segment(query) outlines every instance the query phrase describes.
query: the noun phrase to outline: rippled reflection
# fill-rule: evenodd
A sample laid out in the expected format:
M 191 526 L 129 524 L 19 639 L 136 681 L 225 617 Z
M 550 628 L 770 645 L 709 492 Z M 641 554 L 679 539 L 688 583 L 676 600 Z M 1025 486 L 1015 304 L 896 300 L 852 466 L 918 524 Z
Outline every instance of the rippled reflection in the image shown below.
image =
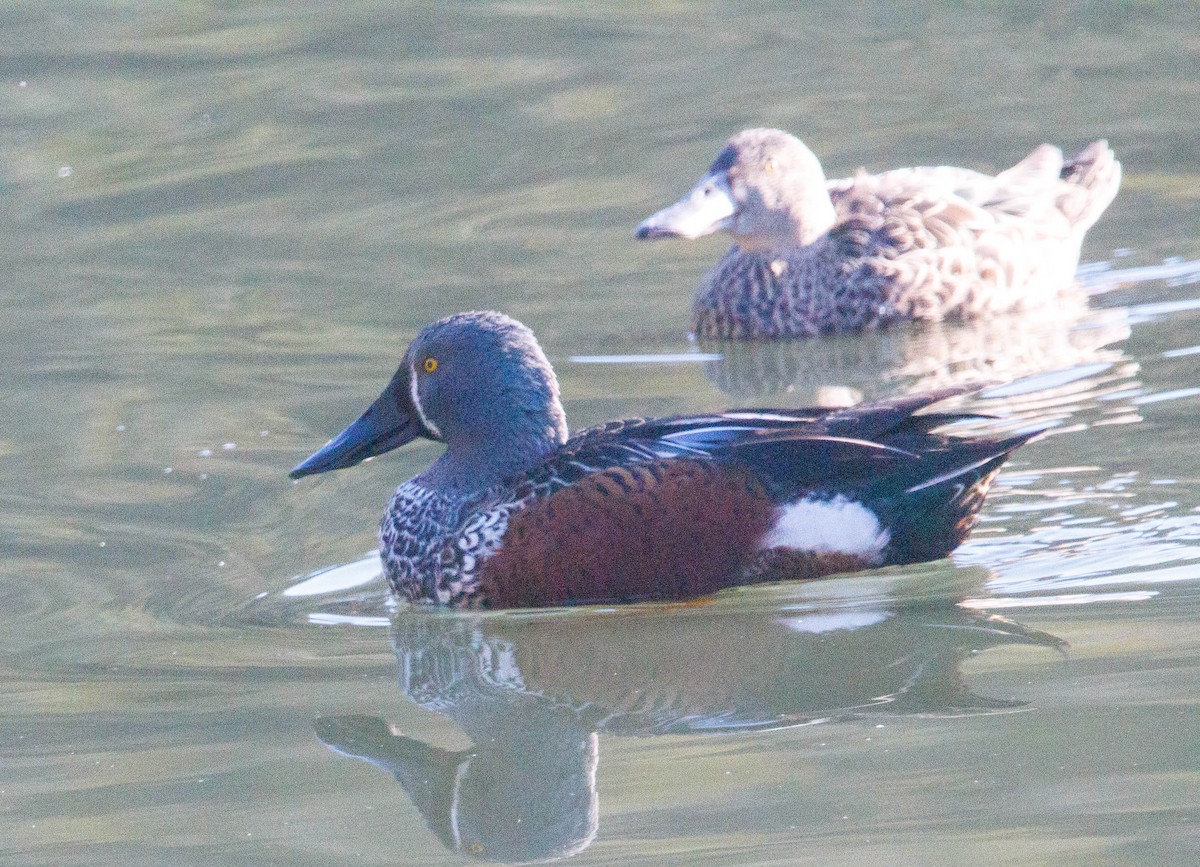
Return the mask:
M 595 779 L 602 752 L 599 734 L 643 737 L 767 730 L 878 715 L 959 715 L 1008 712 L 1023 707 L 1020 698 L 983 696 L 964 681 L 960 667 L 969 656 L 1000 646 L 1023 644 L 1063 650 L 1061 640 L 1006 619 L 972 612 L 948 603 L 904 607 L 880 604 L 749 611 L 721 606 L 675 606 L 533 615 L 465 616 L 408 608 L 392 618 L 391 635 L 403 694 L 417 706 L 449 716 L 474 743 L 468 750 L 447 751 L 408 737 L 378 716 L 324 716 L 315 723 L 318 737 L 334 751 L 369 762 L 392 774 L 446 847 L 485 861 L 532 861 L 578 854 L 595 838 L 602 813 Z
M 1007 381 L 1038 372 L 1101 364 L 1111 367 L 1126 359 L 1119 345 L 1129 337 L 1130 329 L 1122 310 L 1087 312 L 1081 308 L 1031 322 L 1028 316 L 1006 316 L 980 322 L 962 323 L 934 322 L 847 337 L 841 336 L 802 341 L 702 341 L 702 349 L 719 357 L 704 364 L 705 375 L 722 391 L 740 398 L 793 392 L 803 402 L 844 404 L 903 391 L 918 391 L 964 383 Z
M 1122 346 L 1131 336 L 1133 324 L 1195 309 L 1197 300 L 1188 298 L 1130 307 L 1090 308 L 1082 294 L 1049 311 L 1040 311 L 1035 318 L 1024 313 L 968 322 L 916 322 L 904 327 L 852 335 L 836 335 L 807 340 L 699 341 L 700 352 L 689 356 L 633 356 L 580 358 L 587 361 L 629 362 L 633 360 L 668 362 L 689 360 L 701 363 L 706 377 L 724 393 L 741 398 L 788 394 L 801 403 L 844 405 L 901 392 L 913 392 L 966 383 L 1006 382 L 1060 370 L 1070 381 L 1107 369 L 1118 373 L 1136 368 Z M 1200 281 L 1200 261 L 1179 261 L 1118 271 L 1105 262 L 1085 266 L 1079 277 L 1089 297 L 1140 283 L 1158 282 L 1178 287 Z

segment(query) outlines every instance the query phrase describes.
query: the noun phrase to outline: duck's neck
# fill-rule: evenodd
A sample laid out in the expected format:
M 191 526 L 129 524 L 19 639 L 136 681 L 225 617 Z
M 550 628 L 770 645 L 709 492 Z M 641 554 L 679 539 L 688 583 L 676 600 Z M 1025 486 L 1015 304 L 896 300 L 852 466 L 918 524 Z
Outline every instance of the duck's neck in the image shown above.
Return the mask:
M 450 442 L 445 453 L 417 478 L 424 487 L 457 496 L 466 496 L 487 490 L 510 478 L 530 470 L 560 446 L 565 439 L 565 425 L 546 424 L 540 427 L 533 426 L 519 431 L 507 430 L 501 434 L 490 435 L 482 430 L 473 436 L 456 438 Z
M 797 201 L 779 205 L 757 221 L 750 232 L 744 234 L 734 233 L 738 246 L 745 251 L 768 254 L 793 251 L 814 246 L 826 240 L 836 221 L 836 213 L 831 200 L 823 187 Z

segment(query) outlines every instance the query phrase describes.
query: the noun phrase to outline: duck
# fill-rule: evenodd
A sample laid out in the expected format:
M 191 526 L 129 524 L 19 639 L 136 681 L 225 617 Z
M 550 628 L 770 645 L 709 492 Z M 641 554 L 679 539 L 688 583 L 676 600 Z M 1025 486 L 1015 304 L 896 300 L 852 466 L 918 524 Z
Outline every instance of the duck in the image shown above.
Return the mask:
M 681 200 L 643 220 L 634 231 L 636 239 L 696 238 L 718 232 L 730 234 L 735 242 L 700 284 L 694 300 L 692 330 L 700 338 L 725 339 L 800 338 L 883 327 L 906 320 L 966 320 L 1053 306 L 1061 296 L 1079 292 L 1074 279 L 1084 236 L 1118 194 L 1122 168 L 1105 140 L 1097 140 L 1066 161 L 1060 148 L 1044 143 L 1017 164 L 995 176 L 950 166 L 906 168 L 827 181 L 817 156 L 795 136 L 779 129 L 753 128 L 732 135 L 706 173 Z
M 733 585 L 801 579 L 943 558 L 969 535 L 992 480 L 1011 453 L 1038 432 L 968 438 L 937 431 L 964 415 L 922 410 L 970 389 L 958 387 L 839 409 L 742 409 L 702 415 L 616 420 L 569 435 L 555 372 L 530 328 L 497 311 L 475 311 L 448 316 L 419 331 L 383 392 L 354 422 L 290 472 L 292 479 L 349 467 L 423 437 L 444 444 L 446 449 L 428 468 L 397 488 L 380 520 L 379 543 L 384 575 L 398 598 L 459 608 L 516 608 L 697 599 Z

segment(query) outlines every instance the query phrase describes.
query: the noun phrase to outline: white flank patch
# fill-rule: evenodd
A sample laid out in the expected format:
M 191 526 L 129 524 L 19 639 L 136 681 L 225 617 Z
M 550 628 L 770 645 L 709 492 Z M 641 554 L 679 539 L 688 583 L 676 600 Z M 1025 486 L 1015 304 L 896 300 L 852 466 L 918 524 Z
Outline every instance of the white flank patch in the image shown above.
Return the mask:
M 882 527 L 877 516 L 861 504 L 841 495 L 829 500 L 805 499 L 782 507 L 777 522 L 760 543 L 760 548 L 784 547 L 804 551 L 843 553 L 861 557 L 867 561 L 877 560 L 890 539 L 890 532 Z

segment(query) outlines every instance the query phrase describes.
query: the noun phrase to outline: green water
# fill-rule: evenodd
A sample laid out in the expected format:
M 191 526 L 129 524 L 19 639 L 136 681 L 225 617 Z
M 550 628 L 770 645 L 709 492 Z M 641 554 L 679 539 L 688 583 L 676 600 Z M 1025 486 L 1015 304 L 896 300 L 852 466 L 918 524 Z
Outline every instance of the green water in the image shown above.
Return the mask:
M 473 3 L 49 3 L 0 9 L 0 580 L 0 861 L 6 864 L 442 864 L 573 855 L 573 863 L 1195 864 L 1200 858 L 1200 460 L 1196 454 L 1200 377 L 1199 19 L 1191 3 L 894 5 Z M 994 488 L 979 529 L 952 561 L 813 585 L 734 591 L 710 606 L 474 619 L 392 609 L 380 582 L 298 583 L 312 571 L 362 558 L 390 490 L 437 455 L 436 445 L 418 444 L 354 470 L 293 485 L 285 472 L 358 413 L 386 381 L 415 330 L 442 314 L 478 307 L 498 307 L 533 326 L 556 366 L 573 428 L 615 417 L 865 397 L 971 378 L 1010 379 L 1055 369 L 976 406 L 1057 427 L 1019 453 Z M 1122 193 L 1084 243 L 1084 282 L 1098 292 L 1087 314 L 762 347 L 697 346 L 686 337 L 691 290 L 725 242 L 636 244 L 632 227 L 693 183 L 732 131 L 773 124 L 801 134 L 832 175 L 937 162 L 996 171 L 1047 139 L 1070 149 L 1106 136 L 1126 167 Z M 690 359 L 616 363 L 610 356 L 691 355 Z

